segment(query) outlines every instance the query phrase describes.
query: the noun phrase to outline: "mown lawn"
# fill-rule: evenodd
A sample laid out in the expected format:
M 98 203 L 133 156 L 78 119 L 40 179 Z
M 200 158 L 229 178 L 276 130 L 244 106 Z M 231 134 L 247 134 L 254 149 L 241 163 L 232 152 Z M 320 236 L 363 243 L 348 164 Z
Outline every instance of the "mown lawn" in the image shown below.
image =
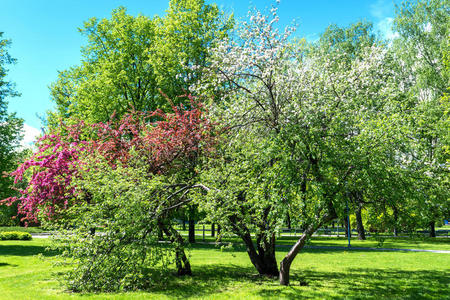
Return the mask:
M 299 255 L 293 265 L 291 287 L 280 287 L 276 280 L 257 276 L 244 249 L 239 247 L 221 249 L 211 245 L 195 245 L 190 251 L 194 277 L 171 277 L 168 283 L 155 286 L 151 292 L 138 292 L 107 294 L 76 294 L 65 291 L 55 278 L 65 270 L 61 267 L 53 267 L 50 261 L 54 253 L 44 252 L 48 240 L 44 239 L 36 239 L 31 241 L 0 241 L 0 299 L 183 299 L 187 298 L 200 299 L 261 299 L 265 298 L 284 299 L 343 299 L 450 299 L 450 254 L 397 252 L 323 250 L 310 249 Z M 278 260 L 282 257 L 284 252 L 279 251 Z M 43 258 L 37 257 L 38 253 L 43 253 Z
M 355 237 L 351 237 L 351 247 L 387 248 L 402 249 L 444 250 L 450 251 L 450 238 L 423 238 L 395 237 L 383 238 L 382 240 L 373 237 L 369 237 L 365 240 L 359 240 Z M 311 246 L 330 246 L 347 247 L 348 243 L 348 239 L 344 237 L 336 237 L 314 236 L 308 244 Z M 284 235 L 277 238 L 276 244 L 290 246 L 296 242 L 299 237 L 294 236 Z M 240 239 L 234 236 L 230 237 L 223 237 L 221 240 L 222 243 L 243 243 Z M 205 235 L 205 242 L 209 242 L 211 243 L 216 242 L 216 238 Z M 204 238 L 200 235 L 196 235 L 196 241 L 202 242 Z M 187 232 L 185 235 L 187 238 Z

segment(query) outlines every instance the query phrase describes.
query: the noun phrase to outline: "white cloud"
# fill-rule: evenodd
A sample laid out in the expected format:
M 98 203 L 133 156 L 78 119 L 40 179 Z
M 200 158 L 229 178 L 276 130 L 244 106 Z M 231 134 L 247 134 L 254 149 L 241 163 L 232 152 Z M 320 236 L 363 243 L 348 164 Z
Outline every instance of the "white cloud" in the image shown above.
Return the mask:
M 37 138 L 41 133 L 41 131 L 40 130 L 25 123 L 22 130 L 24 137 L 23 135 L 23 139 L 21 142 L 21 146 L 25 148 L 31 147 L 34 142 L 35 142 Z
M 386 17 L 379 21 L 375 24 L 375 28 L 380 32 L 382 36 L 388 40 L 392 40 L 399 37 L 399 36 L 398 32 L 393 32 L 392 27 L 394 19 L 390 17 Z
M 382 19 L 389 15 L 391 15 L 393 10 L 393 6 L 391 1 L 383 0 L 377 0 L 375 3 L 370 6 L 370 12 L 372 16 L 378 19 Z
M 386 39 L 390 41 L 400 36 L 398 33 L 393 31 L 392 27 L 394 19 L 392 18 L 393 14 L 394 8 L 392 0 L 378 0 L 370 6 L 370 11 L 371 15 L 375 18 L 376 22 L 375 23 L 375 29 L 379 31 L 382 36 Z

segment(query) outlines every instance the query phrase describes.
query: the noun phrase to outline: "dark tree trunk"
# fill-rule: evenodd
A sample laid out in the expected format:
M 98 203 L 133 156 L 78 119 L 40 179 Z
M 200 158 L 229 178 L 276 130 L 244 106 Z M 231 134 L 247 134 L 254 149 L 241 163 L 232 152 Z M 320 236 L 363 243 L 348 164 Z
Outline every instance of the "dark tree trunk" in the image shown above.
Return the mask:
M 430 232 L 429 236 L 432 237 L 436 237 L 435 226 L 435 221 L 431 221 L 429 224 L 430 228 Z
M 357 227 L 358 237 L 359 240 L 364 240 L 366 239 L 364 226 L 363 225 L 361 212 L 362 208 L 362 203 L 359 202 L 355 211 Z
M 232 231 L 242 239 L 246 247 L 247 252 L 252 263 L 260 275 L 271 276 L 278 276 L 278 268 L 275 255 L 275 233 L 268 239 L 264 232 L 258 235 L 256 239 L 256 248 L 249 230 L 245 225 L 245 223 L 237 216 L 236 215 L 228 217 L 232 227 Z
M 323 224 L 327 224 L 337 216 L 335 210 L 330 205 L 328 212 L 324 214 L 322 218 L 315 224 L 309 225 L 304 232 L 297 242 L 292 247 L 288 253 L 281 262 L 280 265 L 279 279 L 281 285 L 289 285 L 290 279 L 290 268 L 292 263 L 296 256 L 301 250 L 304 246 L 306 242 L 317 229 Z
M 186 231 L 186 220 L 183 219 L 182 224 L 182 230 L 185 231 Z
M 290 231 L 291 229 L 291 220 L 289 212 L 287 212 L 287 217 L 286 215 L 287 219 L 287 227 Z
M 189 206 L 188 215 L 189 213 L 188 233 L 188 237 L 189 243 L 195 243 L 195 218 L 194 220 L 195 214 L 195 209 L 193 205 Z
M 215 235 L 215 223 L 212 223 L 211 226 L 211 237 L 214 237 Z
M 160 229 L 166 234 L 169 239 L 175 246 L 175 261 L 177 269 L 177 273 L 179 276 L 186 275 L 192 275 L 192 271 L 191 268 L 190 263 L 184 251 L 184 240 L 178 231 L 173 228 L 173 227 L 169 225 L 165 225 L 161 220 L 158 223 Z
M 160 227 L 159 229 L 158 227 L 158 240 L 161 241 L 163 240 L 163 232 Z
M 93 235 L 91 236 L 95 235 L 96 229 L 95 227 L 91 228 L 90 229 L 90 235 Z
M 217 227 L 217 235 L 220 235 L 221 231 L 221 227 L 219 224 Z
M 240 235 L 246 246 L 247 252 L 252 263 L 255 267 L 260 275 L 271 276 L 278 276 L 278 268 L 275 255 L 275 245 L 271 240 L 264 243 L 264 246 L 257 246 L 258 252 L 256 249 L 251 238 L 250 234 Z M 268 247 L 264 250 L 263 247 Z
M 191 217 L 189 220 L 189 243 L 195 243 L 195 222 Z

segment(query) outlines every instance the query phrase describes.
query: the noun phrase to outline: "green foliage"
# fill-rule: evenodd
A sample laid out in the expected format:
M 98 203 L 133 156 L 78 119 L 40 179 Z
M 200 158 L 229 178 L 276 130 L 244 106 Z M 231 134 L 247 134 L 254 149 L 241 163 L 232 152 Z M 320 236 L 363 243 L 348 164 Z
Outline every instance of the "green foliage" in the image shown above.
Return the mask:
M 13 231 L 9 232 L 7 231 L 3 231 L 5 232 L 0 232 L 0 240 L 31 240 L 32 238 L 31 234 L 27 232 L 21 232 Z
M 59 234 L 55 240 L 55 247 L 63 251 L 61 256 L 74 266 L 64 277 L 66 285 L 73 291 L 110 291 L 148 289 L 156 282 L 161 281 L 166 275 L 167 267 L 173 260 L 172 256 L 171 245 L 158 243 L 158 215 L 162 213 L 163 207 L 158 193 L 164 183 L 159 177 L 149 179 L 144 168 L 138 169 L 124 168 L 120 166 L 113 168 L 107 164 L 95 164 L 89 171 L 85 171 L 83 179 L 74 182 L 80 192 L 79 197 L 89 198 L 89 202 L 71 207 L 57 222 L 53 221 L 53 225 L 57 227 Z M 92 233 L 94 228 L 101 228 L 98 234 Z
M 11 41 L 3 38 L 3 32 L 0 32 L 0 175 L 0 199 L 4 199 L 16 195 L 16 192 L 10 188 L 13 182 L 12 177 L 2 176 L 6 173 L 13 171 L 20 158 L 20 154 L 17 149 L 22 138 L 22 134 L 23 120 L 16 117 L 15 113 L 8 113 L 8 98 L 20 95 L 15 91 L 13 83 L 7 81 L 7 66 L 16 63 L 16 59 L 12 58 L 7 51 Z M 17 223 L 10 218 L 17 212 L 16 206 L 8 207 L 0 207 L 0 225 L 12 225 Z
M 395 42 L 392 48 L 401 67 L 398 73 L 407 78 L 405 87 L 408 91 L 408 99 L 410 106 L 407 112 L 409 116 L 407 125 L 409 141 L 405 142 L 406 151 L 408 157 L 411 182 L 415 187 L 414 197 L 410 197 L 403 203 L 404 211 L 412 212 L 420 221 L 416 223 L 420 227 L 425 226 L 448 215 L 450 209 L 448 200 L 450 196 L 449 176 L 448 169 L 449 165 L 448 140 L 449 125 L 448 118 L 449 103 L 445 99 L 445 93 L 448 89 L 450 76 L 447 59 L 449 50 L 449 38 L 450 19 L 448 1 L 441 1 L 437 0 L 425 1 L 420 0 L 415 2 L 407 1 L 397 8 L 397 12 L 394 29 L 398 31 L 400 36 Z
M 162 91 L 172 99 L 184 94 L 189 90 L 191 85 L 202 77 L 201 68 L 205 66 L 209 57 L 209 49 L 219 41 L 227 37 L 229 31 L 233 26 L 233 19 L 231 15 L 228 20 L 216 4 L 208 4 L 203 0 L 171 0 L 165 17 L 155 17 L 156 31 L 155 42 L 149 50 L 149 62 L 155 71 L 156 79 L 156 87 Z M 164 103 L 160 103 L 158 107 L 162 108 Z
M 9 226 L 18 225 L 18 222 L 17 218 L 12 218 L 17 215 L 17 204 L 14 204 L 10 206 L 4 205 L 0 205 L 0 226 Z
M 139 111 L 153 111 L 157 109 L 170 110 L 171 105 L 161 93 L 167 95 L 177 103 L 184 101 L 188 106 L 189 102 L 177 97 L 186 94 L 191 84 L 200 75 L 187 67 L 194 65 L 204 65 L 208 56 L 207 50 L 215 40 L 224 37 L 231 25 L 231 21 L 222 20 L 223 15 L 216 5 L 205 4 L 204 0 L 171 0 L 166 16 L 150 18 L 142 15 L 136 17 L 129 15 L 123 6 L 112 12 L 111 18 L 100 20 L 93 18 L 86 22 L 80 32 L 88 38 L 87 46 L 82 48 L 82 59 L 80 65 L 61 72 L 57 81 L 51 85 L 51 96 L 56 105 L 56 111 L 49 113 L 49 125 L 57 126 L 60 118 L 67 119 L 81 119 L 89 123 L 107 121 L 114 112 L 119 117 L 131 109 Z

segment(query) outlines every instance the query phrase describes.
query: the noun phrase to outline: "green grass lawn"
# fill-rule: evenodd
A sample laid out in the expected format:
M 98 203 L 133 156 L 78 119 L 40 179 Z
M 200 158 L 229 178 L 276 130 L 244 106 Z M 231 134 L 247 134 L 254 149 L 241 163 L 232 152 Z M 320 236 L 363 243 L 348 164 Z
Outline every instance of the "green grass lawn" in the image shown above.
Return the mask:
M 65 271 L 62 267 L 53 267 L 50 261 L 54 253 L 44 252 L 48 239 L 36 239 L 32 241 L 0 241 L 0 299 L 180 299 L 190 298 L 197 299 L 260 299 L 269 298 L 280 299 L 284 298 L 325 299 L 449 299 L 450 277 L 450 254 L 368 251 L 318 250 L 310 249 L 299 255 L 292 266 L 290 287 L 280 287 L 276 280 L 257 276 L 256 271 L 252 266 L 244 249 L 239 246 L 222 250 L 212 245 L 194 245 L 190 251 L 194 277 L 171 277 L 168 283 L 157 286 L 150 292 L 138 292 L 107 294 L 76 294 L 65 291 L 55 278 L 59 272 Z M 285 252 L 279 250 L 277 259 L 280 260 Z M 38 257 L 39 252 L 44 254 L 43 259 Z
M 395 237 L 385 238 L 381 244 L 379 240 L 373 237 L 369 237 L 365 240 L 359 240 L 354 236 L 351 240 L 351 247 L 358 247 L 383 248 L 408 249 L 440 250 L 446 250 L 450 251 L 450 238 L 407 238 L 401 237 L 393 238 Z M 347 247 L 348 243 L 348 239 L 344 237 L 328 237 L 314 236 L 308 244 L 312 246 L 332 246 Z M 294 244 L 299 237 L 283 235 L 277 238 L 277 244 L 290 246 Z M 222 237 L 222 243 L 242 243 L 239 238 L 232 236 Z M 217 239 L 205 234 L 205 242 L 215 242 Z M 197 235 L 195 240 L 200 242 L 204 240 L 201 235 Z M 187 236 L 187 232 L 182 235 Z

